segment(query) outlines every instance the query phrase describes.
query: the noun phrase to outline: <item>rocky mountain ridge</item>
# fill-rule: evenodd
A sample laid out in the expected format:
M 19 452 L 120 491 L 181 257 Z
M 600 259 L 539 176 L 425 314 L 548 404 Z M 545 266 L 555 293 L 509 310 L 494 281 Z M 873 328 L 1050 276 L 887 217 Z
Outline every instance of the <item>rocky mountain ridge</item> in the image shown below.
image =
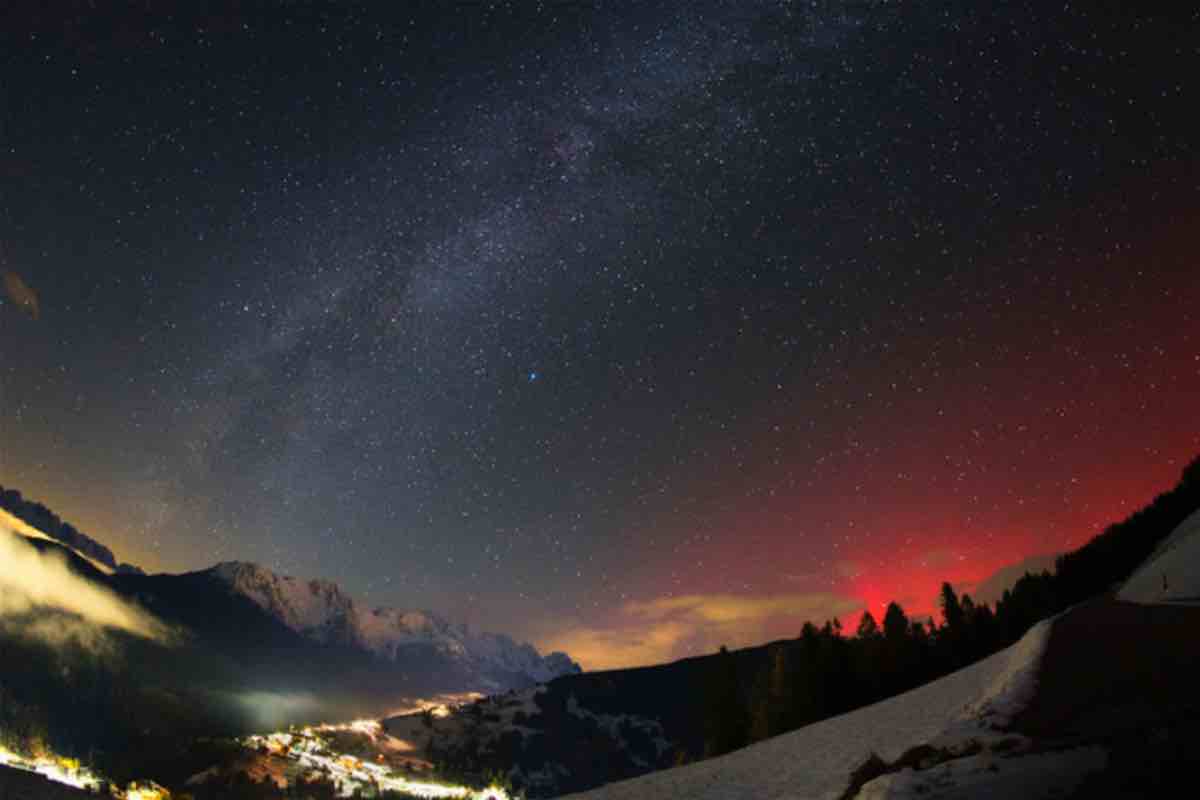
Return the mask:
M 282 576 L 256 563 L 235 561 L 218 564 L 208 572 L 228 585 L 231 591 L 244 596 L 292 630 L 321 645 L 357 647 L 394 662 L 405 648 L 428 647 L 480 675 L 484 685 L 510 686 L 515 682 L 541 683 L 562 675 L 579 673 L 582 669 L 563 652 L 542 655 L 531 645 L 502 634 L 471 631 L 467 626 L 453 624 L 431 612 L 362 606 L 332 581 Z

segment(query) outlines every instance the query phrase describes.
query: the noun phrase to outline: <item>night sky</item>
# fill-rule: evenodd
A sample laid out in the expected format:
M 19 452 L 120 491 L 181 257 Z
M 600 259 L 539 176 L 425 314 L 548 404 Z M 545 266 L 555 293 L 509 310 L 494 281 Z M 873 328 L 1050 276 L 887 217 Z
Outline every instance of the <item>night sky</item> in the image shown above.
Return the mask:
M 331 578 L 372 604 L 423 608 L 570 652 L 591 667 L 645 662 L 796 634 L 803 619 L 850 618 L 893 599 L 927 613 L 942 579 L 968 590 L 1005 564 L 1075 546 L 1170 486 L 1200 446 L 1200 14 L 1158 18 L 1038 2 L 955 9 L 928 3 L 688 3 L 668 5 L 378 4 L 379 12 L 287 4 L 288 11 L 77 13 L 18 6 L 0 14 L 0 267 L 37 293 L 38 315 L 12 286 L 0 296 L 0 483 L 40 500 L 128 560 L 152 570 L 197 570 L 222 560 L 254 560 L 286 574 Z

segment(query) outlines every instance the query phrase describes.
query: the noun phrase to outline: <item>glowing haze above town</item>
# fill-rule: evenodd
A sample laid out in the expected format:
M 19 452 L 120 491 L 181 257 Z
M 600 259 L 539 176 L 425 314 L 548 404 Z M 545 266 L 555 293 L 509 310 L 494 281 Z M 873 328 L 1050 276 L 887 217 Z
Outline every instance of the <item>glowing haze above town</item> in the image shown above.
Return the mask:
M 117 16 L 20 15 L 0 33 L 5 96 L 0 162 L 0 370 L 0 484 L 23 491 L 130 561 L 152 571 L 194 571 L 224 560 L 255 561 L 281 573 L 331 579 L 370 604 L 418 608 L 568 652 L 589 668 L 642 664 L 797 634 L 804 619 L 848 621 L 895 598 L 914 614 L 929 613 L 942 580 L 972 592 L 1000 568 L 1075 546 L 1168 488 L 1200 447 L 1195 398 L 1200 395 L 1197 102 L 1195 21 L 1031 8 L 1008 14 L 874 4 L 700 3 L 676 7 L 410 8 Z

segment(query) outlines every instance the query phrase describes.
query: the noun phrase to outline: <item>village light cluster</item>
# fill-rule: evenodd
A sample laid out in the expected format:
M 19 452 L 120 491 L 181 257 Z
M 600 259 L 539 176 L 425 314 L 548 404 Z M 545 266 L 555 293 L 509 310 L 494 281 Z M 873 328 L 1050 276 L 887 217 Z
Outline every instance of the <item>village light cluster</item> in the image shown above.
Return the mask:
M 33 756 L 22 755 L 0 745 L 0 766 L 19 769 L 39 775 L 49 780 L 89 792 L 102 793 L 117 800 L 169 800 L 170 794 L 167 790 L 149 781 L 131 783 L 124 791 L 81 765 L 78 760 L 51 754 Z
M 319 734 L 340 731 L 351 731 L 365 735 L 374 741 L 383 734 L 381 725 L 376 720 L 357 720 L 350 723 L 304 727 L 290 731 L 250 736 L 240 740 L 244 746 L 297 762 L 302 767 L 328 773 L 340 796 L 349 797 L 359 790 L 395 791 L 430 800 L 512 800 L 506 791 L 494 786 L 479 790 L 462 786 L 415 780 L 396 774 L 386 766 L 365 761 L 352 755 L 332 752 L 326 739 Z
M 357 720 L 349 723 L 321 725 L 262 735 L 253 735 L 239 740 L 243 746 L 293 761 L 302 769 L 318 771 L 329 776 L 340 796 L 349 797 L 359 790 L 394 791 L 429 800 L 513 800 L 504 789 L 497 787 L 482 789 L 412 779 L 396 774 L 388 767 L 330 750 L 328 740 L 320 734 L 348 731 L 364 735 L 375 741 L 385 735 L 380 724 L 374 720 Z M 25 770 L 56 782 L 91 792 L 106 792 L 116 800 L 170 800 L 170 791 L 149 781 L 133 782 L 123 790 L 82 766 L 77 760 L 52 754 L 24 755 L 0 746 L 0 766 Z

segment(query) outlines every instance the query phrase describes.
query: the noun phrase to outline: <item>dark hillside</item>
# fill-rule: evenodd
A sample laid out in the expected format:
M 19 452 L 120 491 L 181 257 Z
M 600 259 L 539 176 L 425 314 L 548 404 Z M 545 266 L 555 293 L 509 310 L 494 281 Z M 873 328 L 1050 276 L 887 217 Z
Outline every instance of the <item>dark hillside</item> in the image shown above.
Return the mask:
M 1054 622 L 1033 701 L 1013 720 L 1012 728 L 1049 748 L 1092 743 L 1104 747 L 1109 753 L 1107 769 L 1088 778 L 1074 796 L 1078 798 L 1132 798 L 1170 796 L 1177 787 L 1194 783 L 1195 754 L 1200 742 L 1200 683 L 1196 678 L 1200 663 L 1200 606 L 1139 605 L 1102 598 L 1074 609 Z
M 95 800 L 96 794 L 51 781 L 38 775 L 19 769 L 0 766 L 0 800 L 83 800 L 87 798 Z

